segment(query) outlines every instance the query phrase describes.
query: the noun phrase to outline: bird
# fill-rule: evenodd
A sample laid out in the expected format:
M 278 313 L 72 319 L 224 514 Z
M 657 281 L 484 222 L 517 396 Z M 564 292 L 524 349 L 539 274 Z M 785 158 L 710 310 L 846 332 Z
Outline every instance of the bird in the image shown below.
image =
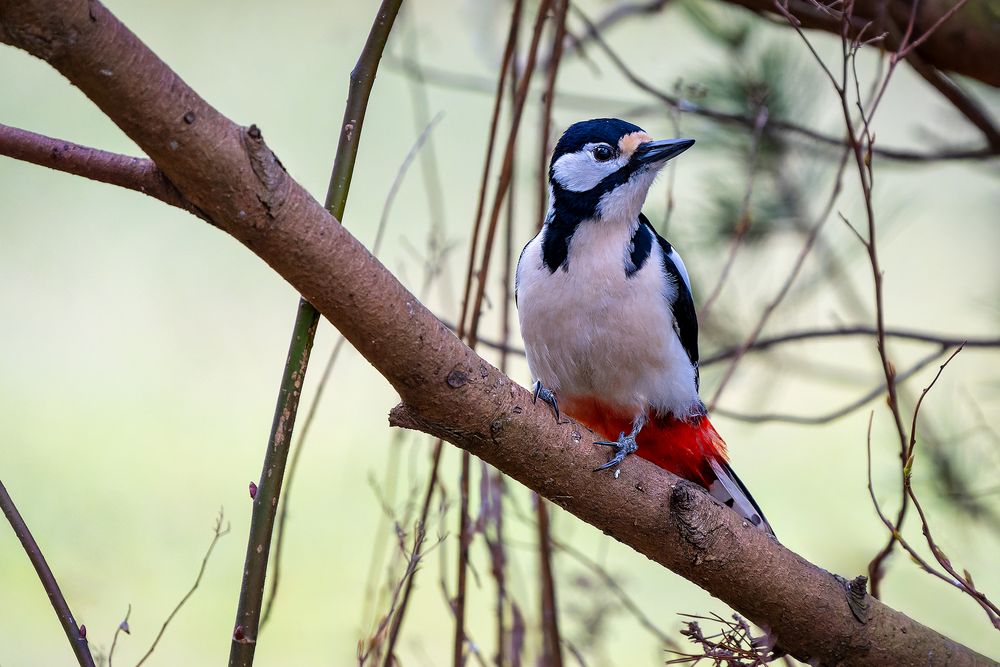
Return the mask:
M 614 469 L 617 477 L 624 458 L 632 453 L 702 486 L 715 498 L 773 537 L 774 533 L 755 500 L 730 466 L 725 442 L 712 425 L 699 394 L 698 324 L 689 274 L 677 250 L 656 231 L 641 209 L 652 184 L 665 164 L 694 145 L 694 139 L 655 140 L 635 124 L 612 117 L 575 122 L 555 144 L 548 170 L 549 206 L 540 232 L 526 244 L 519 257 L 515 277 L 515 301 L 536 401 L 540 398 L 551 406 L 558 421 L 564 413 L 607 439 L 594 443 L 612 448 L 613 458 L 596 470 Z

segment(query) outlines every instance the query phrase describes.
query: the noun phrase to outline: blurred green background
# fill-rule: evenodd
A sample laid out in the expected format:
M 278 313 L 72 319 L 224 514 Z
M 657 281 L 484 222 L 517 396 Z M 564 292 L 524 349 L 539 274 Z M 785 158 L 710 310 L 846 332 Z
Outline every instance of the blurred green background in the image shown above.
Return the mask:
M 135 663 L 193 580 L 221 506 L 233 531 L 219 543 L 198 591 L 172 624 L 148 664 L 217 665 L 228 655 L 251 507 L 246 486 L 258 477 L 297 297 L 269 268 L 222 232 L 144 196 L 0 158 L 0 475 L 38 540 L 95 649 L 106 648 L 129 603 L 131 632 L 116 648 L 118 664 Z M 384 602 L 366 585 L 377 539 L 396 541 L 381 500 L 400 510 L 423 483 L 431 442 L 413 434 L 394 440 L 385 418 L 397 397 L 386 382 L 349 348 L 339 360 L 306 448 L 290 512 L 281 595 L 257 648 L 258 665 L 350 664 Z M 326 190 L 349 74 L 378 4 L 371 2 L 179 2 L 112 2 L 110 8 L 203 96 L 240 124 L 256 123 L 291 174 L 321 199 Z M 902 166 L 879 162 L 875 192 L 889 323 L 975 338 L 1000 332 L 996 165 L 979 162 Z M 785 545 L 825 568 L 850 577 L 863 572 L 886 536 L 866 494 L 865 428 L 874 407 L 874 481 L 880 497 L 894 510 L 898 494 L 898 461 L 890 416 L 880 400 L 832 424 L 814 427 L 715 419 L 739 470 Z M 995 425 L 1000 414 L 1000 358 L 995 351 L 966 350 L 955 359 L 923 407 L 942 454 L 975 497 L 975 517 L 948 496 L 941 467 L 918 455 L 914 477 L 939 542 L 988 595 L 1000 596 L 1000 452 Z M 436 225 L 454 248 L 428 302 L 444 319 L 455 319 L 488 127 L 491 95 L 432 84 L 427 89 L 430 113 L 445 112 L 432 137 L 444 188 L 445 216 L 431 220 L 419 160 L 408 175 L 392 212 L 381 257 L 413 290 L 421 289 L 428 236 Z M 858 340 L 802 345 L 743 363 L 719 404 L 741 412 L 822 413 L 846 403 L 880 380 L 873 344 Z M 741 192 L 747 178 L 731 133 L 685 115 L 680 127 L 700 145 L 677 162 L 669 237 L 683 254 L 700 298 L 716 283 L 729 243 L 714 227 L 720 192 Z M 46 65 L 8 46 L 0 49 L 0 122 L 110 150 L 138 154 L 138 149 L 73 87 Z M 507 3 L 417 0 L 406 5 L 388 49 L 397 64 L 415 34 L 423 65 L 494 79 L 507 23 Z M 413 82 L 387 61 L 375 84 L 344 224 L 370 244 L 390 185 L 421 128 L 413 119 Z M 559 552 L 555 561 L 563 631 L 593 665 L 662 664 L 664 646 L 637 624 L 577 561 Z M 733 57 L 680 10 L 612 30 L 607 38 L 635 69 L 665 89 L 679 79 L 720 92 L 712 77 L 733 68 Z M 12 531 L 0 525 L 0 666 L 69 664 L 73 659 L 53 612 Z M 605 565 L 652 619 L 675 636 L 683 613 L 730 612 L 703 591 L 556 509 L 555 535 Z M 702 354 L 745 335 L 786 275 L 802 241 L 792 228 L 760 216 L 764 236 L 741 251 L 724 294 L 714 306 Z M 444 462 L 450 502 L 429 532 L 448 537 L 425 561 L 399 649 L 405 665 L 439 665 L 450 661 L 452 625 L 439 570 L 453 590 L 458 452 L 448 447 Z M 768 332 L 863 321 L 844 305 L 840 284 L 849 284 L 871 309 L 871 270 L 847 227 L 834 217 L 822 234 L 845 273 L 827 279 L 814 257 L 803 280 L 769 324 Z M 883 587 L 886 602 L 958 640 L 1000 659 L 1000 640 L 975 602 L 927 575 L 897 552 Z M 553 126 L 644 108 L 633 120 L 656 136 L 674 136 L 671 119 L 634 88 L 592 46 L 588 59 L 570 58 L 560 72 L 559 92 L 598 96 L 605 104 L 556 101 Z M 879 144 L 931 148 L 934 134 L 961 144 L 977 135 L 905 66 L 892 83 L 875 127 Z M 787 55 L 786 95 L 802 123 L 839 134 L 838 107 L 794 32 L 758 25 L 753 54 L 772 48 Z M 515 488 L 510 503 L 511 592 L 533 628 L 538 594 L 529 495 Z M 534 234 L 539 95 L 533 95 L 525 122 L 518 190 L 517 249 Z M 487 657 L 493 652 L 493 588 L 482 540 L 474 542 L 469 633 Z M 802 150 L 781 167 L 803 180 L 809 211 L 818 210 L 831 185 L 829 164 Z M 322 323 L 303 400 L 307 405 L 337 334 Z M 863 227 L 856 175 L 849 167 L 838 210 Z M 657 226 L 663 221 L 667 179 L 660 180 L 645 210 Z M 903 369 L 929 348 L 894 342 L 890 352 Z M 384 471 L 394 459 L 399 474 L 396 496 L 381 491 Z M 934 364 L 906 384 L 912 397 L 933 377 Z M 815 34 L 821 54 L 836 58 L 840 43 Z M 710 397 L 724 368 L 706 370 L 703 393 Z M 527 385 L 527 367 L 517 358 L 510 373 Z M 482 331 L 496 338 L 496 301 Z M 378 564 L 378 586 L 401 573 Z M 978 91 L 996 111 L 998 96 L 979 86 Z M 597 15 L 608 3 L 593 1 L 579 5 Z M 906 535 L 922 542 L 912 516 Z M 538 651 L 532 628 L 527 649 Z

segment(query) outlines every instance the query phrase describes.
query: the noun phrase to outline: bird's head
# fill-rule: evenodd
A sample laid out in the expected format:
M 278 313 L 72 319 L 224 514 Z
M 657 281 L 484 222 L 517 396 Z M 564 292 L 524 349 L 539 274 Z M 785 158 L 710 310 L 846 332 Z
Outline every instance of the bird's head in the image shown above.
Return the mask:
M 691 139 L 654 140 L 638 126 L 618 119 L 605 118 L 577 122 L 566 130 L 555 147 L 549 169 L 552 209 L 558 216 L 578 222 L 590 219 L 632 222 L 637 219 L 648 191 L 660 169 L 670 160 L 695 144 Z

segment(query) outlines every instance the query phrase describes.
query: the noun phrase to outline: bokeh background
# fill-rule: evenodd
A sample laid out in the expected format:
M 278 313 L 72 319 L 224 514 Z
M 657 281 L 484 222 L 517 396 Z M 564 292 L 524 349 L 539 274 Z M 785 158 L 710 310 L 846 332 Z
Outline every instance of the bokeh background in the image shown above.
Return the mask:
M 228 655 L 251 507 L 246 486 L 258 477 L 298 295 L 262 262 L 218 230 L 150 198 L 6 159 L 0 163 L 0 476 L 32 529 L 95 650 L 105 649 L 130 603 L 132 635 L 120 638 L 115 660 L 134 664 L 193 581 L 221 507 L 232 530 L 217 546 L 198 590 L 167 631 L 148 665 L 216 665 Z M 393 434 L 385 416 L 397 399 L 388 384 L 348 347 L 337 363 L 306 446 L 291 506 L 280 596 L 256 651 L 260 665 L 349 664 L 386 604 L 385 585 L 400 576 L 394 525 L 423 486 L 431 444 L 425 436 Z M 456 319 L 492 100 L 476 82 L 492 86 L 507 26 L 508 3 L 417 0 L 405 5 L 373 92 L 344 224 L 370 244 L 391 184 L 422 127 L 414 102 L 425 93 L 429 112 L 444 114 L 431 136 L 444 198 L 438 213 L 425 192 L 428 163 L 417 160 L 404 180 L 387 225 L 382 260 L 414 290 L 422 289 L 428 256 L 440 271 L 426 300 L 444 319 Z M 256 123 L 293 176 L 322 199 L 332 162 L 348 77 L 376 9 L 376 2 L 178 2 L 111 2 L 111 9 L 199 92 L 238 123 Z M 970 337 L 996 336 L 1000 328 L 997 165 L 984 161 L 910 165 L 878 162 L 875 193 L 889 324 Z M 874 484 L 889 509 L 898 503 L 898 457 L 890 417 L 879 399 L 833 423 L 809 427 L 716 417 L 738 469 L 786 545 L 823 567 L 850 577 L 863 572 L 886 536 L 866 492 L 865 429 L 873 409 Z M 1000 381 L 1000 350 L 962 351 L 924 405 L 930 435 L 913 471 L 939 542 L 987 594 L 1000 595 Z M 724 106 L 739 103 L 733 83 L 757 76 L 773 87 L 769 100 L 787 117 L 839 135 L 837 103 L 795 33 L 734 11 L 713 15 L 733 26 L 747 26 L 746 40 L 728 45 L 695 17 L 710 5 L 689 4 L 609 31 L 607 41 L 651 83 Z M 766 170 L 752 201 L 754 230 L 706 324 L 703 354 L 743 339 L 790 269 L 803 235 L 831 188 L 833 153 L 800 144 L 762 148 Z M 682 252 L 700 298 L 719 280 L 746 180 L 746 135 L 683 115 L 680 130 L 700 143 L 676 163 L 668 237 Z M 880 372 L 871 340 L 803 344 L 745 360 L 719 402 L 730 412 L 820 414 L 847 403 L 879 383 Z M 110 150 L 138 155 L 138 149 L 83 96 L 49 67 L 8 46 L 0 49 L 0 122 Z M 594 573 L 558 549 L 555 564 L 563 633 L 590 665 L 662 664 L 663 643 L 642 628 Z M 872 321 L 871 275 L 862 248 L 835 216 L 822 230 L 822 244 L 765 331 Z M 680 640 L 681 613 L 731 612 L 705 592 L 556 509 L 553 534 L 606 568 L 655 623 Z M 449 663 L 453 624 L 442 582 L 453 592 L 459 452 L 446 448 L 443 477 L 450 489 L 429 527 L 432 543 L 444 539 L 424 560 L 399 649 L 404 665 Z M 12 531 L 0 525 L 0 666 L 69 664 L 73 659 L 53 612 Z M 553 115 L 556 130 L 588 116 L 625 116 L 657 136 L 674 136 L 676 119 L 628 83 L 597 48 L 563 63 Z M 1000 641 L 978 606 L 896 553 L 883 586 L 886 602 L 956 639 L 1000 659 Z M 879 144 L 923 148 L 974 142 L 977 133 L 904 66 L 892 82 L 875 128 Z M 514 483 L 507 498 L 512 595 L 528 622 L 527 657 L 537 655 L 538 582 L 531 495 Z M 540 94 L 531 96 L 517 179 L 516 248 L 534 235 Z M 487 659 L 493 653 L 493 589 L 482 539 L 474 542 L 469 633 Z M 308 405 L 337 333 L 322 323 L 303 400 Z M 837 210 L 863 227 L 856 173 L 849 168 Z M 662 230 L 670 179 L 660 180 L 645 211 Z M 926 354 L 927 347 L 893 341 L 891 352 L 900 369 Z M 798 218 L 773 195 L 782 177 L 801 194 Z M 482 335 L 497 337 L 498 268 Z M 402 66 L 417 56 L 428 75 L 422 92 Z M 822 55 L 836 60 L 840 43 L 827 35 L 811 35 Z M 932 364 L 904 385 L 913 398 L 937 369 Z M 712 395 L 724 366 L 703 373 L 704 394 Z M 510 372 L 525 385 L 530 381 L 524 360 L 515 358 Z M 1000 108 L 995 91 L 976 86 L 991 110 Z M 597 16 L 609 3 L 592 0 L 578 6 Z M 429 239 L 452 250 L 431 254 Z M 907 534 L 921 542 L 912 516 Z

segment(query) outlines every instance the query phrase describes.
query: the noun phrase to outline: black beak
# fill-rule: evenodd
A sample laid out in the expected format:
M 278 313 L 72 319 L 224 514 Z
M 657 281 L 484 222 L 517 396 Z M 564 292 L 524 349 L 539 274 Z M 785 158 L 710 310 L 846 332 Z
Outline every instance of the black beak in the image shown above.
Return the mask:
M 650 165 L 661 162 L 665 162 L 684 152 L 696 142 L 692 139 L 672 139 L 670 140 L 652 141 L 643 143 L 638 146 L 633 155 L 633 159 L 644 165 Z

